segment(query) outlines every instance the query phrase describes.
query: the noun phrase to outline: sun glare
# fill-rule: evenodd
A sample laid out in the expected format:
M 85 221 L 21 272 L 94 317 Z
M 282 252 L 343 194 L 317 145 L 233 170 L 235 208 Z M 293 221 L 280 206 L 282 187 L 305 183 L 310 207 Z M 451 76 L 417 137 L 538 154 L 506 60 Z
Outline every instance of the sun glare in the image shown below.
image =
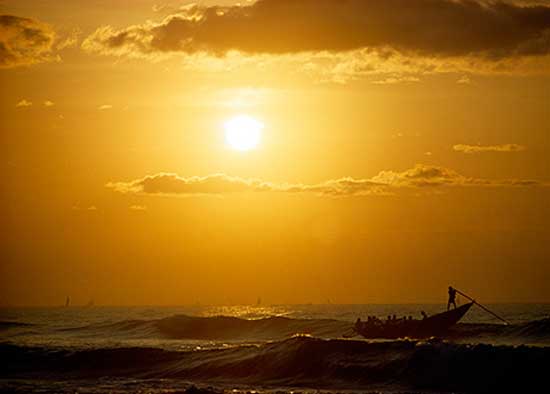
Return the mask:
M 245 151 L 253 149 L 259 144 L 261 137 L 261 132 L 264 127 L 263 123 L 252 117 L 244 115 L 240 115 L 230 119 L 224 123 L 225 135 L 226 141 L 231 148 L 242 151 Z

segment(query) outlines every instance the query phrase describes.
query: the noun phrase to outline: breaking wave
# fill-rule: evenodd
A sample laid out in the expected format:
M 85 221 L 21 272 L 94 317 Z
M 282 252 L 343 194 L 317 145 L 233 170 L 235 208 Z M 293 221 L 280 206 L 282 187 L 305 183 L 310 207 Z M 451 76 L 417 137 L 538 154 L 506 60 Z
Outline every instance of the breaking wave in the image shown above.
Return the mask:
M 522 392 L 526 385 L 546 387 L 546 368 L 550 363 L 550 348 L 519 346 L 468 345 L 437 341 L 413 341 L 405 340 L 374 343 L 370 342 L 340 339 L 323 339 L 306 336 L 295 336 L 284 340 L 265 343 L 261 345 L 245 345 L 224 349 L 179 352 L 150 348 L 107 348 L 75 351 L 25 347 L 5 344 L 0 346 L 0 353 L 7 362 L 0 376 L 14 378 L 36 377 L 95 378 L 103 376 L 143 378 L 168 378 L 187 379 L 197 382 L 243 384 L 270 386 L 291 386 L 325 388 L 384 388 L 476 392 Z

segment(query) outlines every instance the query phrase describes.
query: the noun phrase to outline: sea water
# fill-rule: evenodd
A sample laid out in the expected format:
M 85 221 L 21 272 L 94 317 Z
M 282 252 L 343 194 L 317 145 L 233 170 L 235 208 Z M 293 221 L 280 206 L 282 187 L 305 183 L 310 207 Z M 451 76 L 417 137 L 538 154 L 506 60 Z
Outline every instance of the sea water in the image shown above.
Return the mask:
M 334 391 L 349 390 L 393 392 L 402 390 L 418 392 L 486 392 L 524 389 L 529 385 L 544 385 L 544 369 L 550 364 L 550 304 L 494 304 L 487 307 L 511 323 L 506 326 L 476 306 L 443 338 L 383 340 L 366 340 L 359 337 L 345 338 L 357 317 L 375 316 L 384 320 L 388 315 L 420 317 L 420 310 L 430 315 L 446 310 L 446 305 L 429 304 L 381 305 L 329 305 L 313 305 L 137 307 L 0 308 L 0 358 L 4 366 L 0 375 L 0 390 L 7 392 L 174 392 L 194 385 L 216 391 L 272 391 L 319 390 Z M 484 370 L 483 374 L 471 371 Z

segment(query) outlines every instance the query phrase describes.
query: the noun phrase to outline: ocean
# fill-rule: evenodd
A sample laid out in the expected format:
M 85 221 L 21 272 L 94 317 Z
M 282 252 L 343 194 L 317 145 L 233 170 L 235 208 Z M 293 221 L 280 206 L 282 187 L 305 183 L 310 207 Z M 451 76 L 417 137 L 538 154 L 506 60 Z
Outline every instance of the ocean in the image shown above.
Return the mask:
M 108 307 L 0 308 L 0 392 L 81 393 L 228 393 L 274 392 L 291 393 L 323 392 L 436 393 L 549 392 L 546 376 L 550 363 L 550 304 L 496 304 L 487 306 L 511 323 L 505 326 L 475 305 L 445 337 L 424 339 L 368 340 L 360 337 L 344 338 L 357 318 L 374 315 L 384 320 L 389 315 L 420 317 L 420 310 L 430 315 L 446 310 L 446 305 L 429 304 L 381 305 L 317 305 L 138 307 Z

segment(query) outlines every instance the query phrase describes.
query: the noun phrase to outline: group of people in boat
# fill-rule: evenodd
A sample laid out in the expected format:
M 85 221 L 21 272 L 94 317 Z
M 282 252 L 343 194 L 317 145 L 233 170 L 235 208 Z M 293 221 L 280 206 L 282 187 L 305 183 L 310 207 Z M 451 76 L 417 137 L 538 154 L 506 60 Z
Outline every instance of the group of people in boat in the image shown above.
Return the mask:
M 358 333 L 368 328 L 390 328 L 417 322 L 418 320 L 413 318 L 410 314 L 409 316 L 398 317 L 395 315 L 388 315 L 387 319 L 383 320 L 373 315 L 374 316 L 368 316 L 366 321 L 362 321 L 359 317 L 355 324 L 355 328 Z M 422 310 L 422 319 L 426 319 L 427 317 L 426 313 Z
M 362 321 L 359 317 L 355 324 L 355 329 L 357 332 L 361 332 L 367 329 L 387 329 L 404 327 L 416 324 L 419 320 L 415 319 L 411 316 L 404 316 L 399 318 L 395 315 L 389 315 L 387 319 L 383 320 L 374 315 L 372 316 L 368 316 L 366 321 Z M 453 287 L 449 286 L 448 291 L 448 299 L 447 310 L 451 309 L 451 305 L 455 308 L 457 307 L 456 302 L 456 296 L 457 292 Z M 421 311 L 422 319 L 423 320 L 428 318 L 427 314 L 423 311 Z

